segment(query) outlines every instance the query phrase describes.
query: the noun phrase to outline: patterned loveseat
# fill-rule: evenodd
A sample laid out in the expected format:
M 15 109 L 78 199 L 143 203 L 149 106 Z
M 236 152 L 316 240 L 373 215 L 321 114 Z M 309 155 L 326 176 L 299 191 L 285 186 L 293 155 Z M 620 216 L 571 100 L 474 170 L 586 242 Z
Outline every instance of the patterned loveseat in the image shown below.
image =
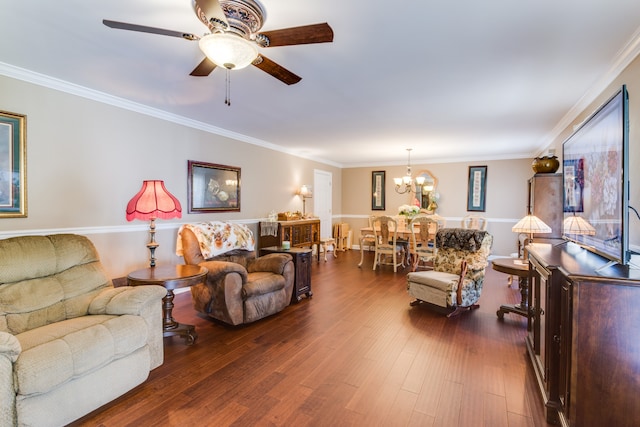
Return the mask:
M 253 234 L 245 225 L 232 223 L 212 221 L 203 223 L 186 224 L 179 229 L 176 253 L 184 258 L 186 264 L 201 265 L 209 270 L 205 283 L 190 287 L 195 310 L 231 325 L 247 324 L 279 312 L 289 305 L 292 296 L 295 270 L 291 255 L 287 254 L 271 254 L 256 258 L 254 249 L 255 245 Z
M 433 263 L 433 271 L 412 272 L 407 275 L 408 293 L 417 299 L 410 304 L 415 305 L 424 302 L 451 309 L 449 316 L 456 315 L 462 310 L 480 307 L 477 303 L 480 297 L 493 238 L 487 231 L 458 228 L 445 228 L 438 231 L 436 235 L 436 253 Z
M 167 291 L 161 286 L 122 287 L 114 288 L 101 265 L 93 244 L 85 237 L 68 234 L 45 236 L 25 236 L 0 240 L 0 426 L 59 426 L 67 424 L 116 398 L 146 380 L 150 370 L 163 363 L 162 320 L 162 300 Z

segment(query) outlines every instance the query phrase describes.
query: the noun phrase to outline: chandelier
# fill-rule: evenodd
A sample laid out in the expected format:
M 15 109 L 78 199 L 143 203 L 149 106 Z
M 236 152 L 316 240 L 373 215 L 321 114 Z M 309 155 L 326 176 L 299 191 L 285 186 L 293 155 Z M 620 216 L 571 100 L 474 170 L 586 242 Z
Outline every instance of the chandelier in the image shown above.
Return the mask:
M 395 191 L 400 194 L 414 191 L 413 186 L 414 182 L 414 178 L 412 176 L 410 158 L 411 148 L 407 148 L 408 156 L 407 172 L 404 177 L 400 177 L 394 178 L 395 186 Z M 415 177 L 415 182 L 416 186 L 422 186 L 425 181 L 425 177 L 421 176 Z

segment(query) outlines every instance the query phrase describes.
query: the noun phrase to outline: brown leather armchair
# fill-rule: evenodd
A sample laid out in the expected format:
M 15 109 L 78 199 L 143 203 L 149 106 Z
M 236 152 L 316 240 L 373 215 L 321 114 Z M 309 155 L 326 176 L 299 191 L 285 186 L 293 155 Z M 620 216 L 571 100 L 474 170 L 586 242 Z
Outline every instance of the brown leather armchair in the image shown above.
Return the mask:
M 204 260 L 197 237 L 189 228 L 183 228 L 180 233 L 182 248 L 182 255 L 186 264 L 201 265 L 209 270 L 205 283 L 191 287 L 193 305 L 196 310 L 211 317 L 231 325 L 250 323 L 281 311 L 291 302 L 295 273 L 295 268 L 291 256 L 287 254 L 271 254 L 257 258 L 254 251 L 242 250 L 235 250 Z

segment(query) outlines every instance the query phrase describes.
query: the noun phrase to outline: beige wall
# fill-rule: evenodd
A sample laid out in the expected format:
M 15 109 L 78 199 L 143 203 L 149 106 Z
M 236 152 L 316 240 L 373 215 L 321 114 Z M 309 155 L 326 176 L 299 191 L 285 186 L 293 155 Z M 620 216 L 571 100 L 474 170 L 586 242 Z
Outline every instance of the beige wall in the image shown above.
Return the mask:
M 630 192 L 629 199 L 630 206 L 640 210 L 640 170 L 637 166 L 640 162 L 640 58 L 636 58 L 632 63 L 603 90 L 591 104 L 579 114 L 577 118 L 569 125 L 553 143 L 554 147 L 559 158 L 561 158 L 562 150 L 562 143 L 572 134 L 574 126 L 579 124 L 592 114 L 625 84 L 629 93 L 629 169 Z M 640 251 L 640 221 L 631 210 L 629 216 L 630 246 L 637 251 Z
M 470 213 L 483 216 L 489 220 L 488 230 L 495 236 L 492 254 L 506 256 L 517 251 L 517 236 L 511 231 L 511 227 L 526 214 L 527 202 L 527 180 L 534 174 L 531 165 L 532 159 L 515 159 L 509 160 L 431 164 L 411 164 L 415 175 L 422 170 L 428 170 L 439 180 L 436 192 L 440 194 L 438 214 L 447 220 L 447 226 L 459 226 L 462 217 Z M 399 205 L 411 203 L 412 195 L 396 193 L 393 178 L 406 175 L 406 166 L 386 166 L 388 167 L 348 168 L 343 170 L 343 220 L 351 225 L 351 229 L 358 230 L 367 224 L 369 215 L 380 214 L 397 215 Z M 469 166 L 487 166 L 486 212 L 467 212 L 467 193 Z M 386 208 L 384 212 L 371 210 L 371 171 L 385 170 L 386 174 Z
M 238 141 L 66 93 L 17 80 L 0 76 L 1 109 L 27 115 L 27 160 L 28 218 L 0 218 L 0 238 L 20 234 L 75 232 L 88 235 L 96 245 L 111 277 L 117 277 L 148 265 L 148 223 L 139 221 L 126 222 L 125 208 L 128 201 L 140 188 L 144 179 L 163 179 L 167 188 L 182 202 L 183 219 L 157 222 L 159 248 L 157 252 L 158 263 L 179 263 L 183 260 L 174 255 L 176 230 L 180 223 L 217 219 L 242 221 L 253 225 L 271 211 L 302 210 L 302 200 L 293 193 L 302 183 L 313 184 L 314 168 L 331 172 L 335 190 L 332 203 L 334 212 L 341 212 L 341 169 Z M 241 167 L 241 213 L 188 214 L 187 197 L 187 160 L 195 160 Z M 307 211 L 313 211 L 313 198 L 307 201 Z
M 370 214 L 381 211 L 371 211 L 371 170 L 386 170 L 386 213 L 395 214 L 399 205 L 408 202 L 410 198 L 394 193 L 392 178 L 405 174 L 405 166 L 342 169 L 300 158 L 77 96 L 0 75 L 1 109 L 27 115 L 28 218 L 0 219 L 0 238 L 14 235 L 71 232 L 88 235 L 95 243 L 111 277 L 118 277 L 148 265 L 148 252 L 144 246 L 148 239 L 148 224 L 140 221 L 126 222 L 124 215 L 126 203 L 139 189 L 143 179 L 163 179 L 167 187 L 183 204 L 183 219 L 158 222 L 157 239 L 161 245 L 157 252 L 158 263 L 181 263 L 181 259 L 174 255 L 176 230 L 181 223 L 217 219 L 243 221 L 252 226 L 271 211 L 301 210 L 302 202 L 293 193 L 301 183 L 312 183 L 314 168 L 332 172 L 334 222 L 342 221 L 350 223 L 356 235 Z M 516 251 L 516 239 L 510 228 L 526 211 L 526 180 L 532 176 L 531 159 L 412 165 L 415 172 L 428 168 L 439 180 L 440 206 L 438 212 L 453 226 L 466 214 L 468 165 L 488 165 L 486 208 L 483 214 L 490 220 L 489 229 L 495 237 L 493 255 L 507 255 Z M 242 211 L 238 213 L 187 214 L 187 160 L 194 160 L 242 167 Z M 573 124 L 581 122 L 625 82 L 630 94 L 631 205 L 640 209 L 639 171 L 635 166 L 640 160 L 640 94 L 640 60 L 636 59 L 552 144 L 560 155 L 562 141 L 571 133 Z M 631 244 L 640 245 L 640 222 L 631 214 Z M 306 205 L 310 212 L 313 208 L 313 198 Z

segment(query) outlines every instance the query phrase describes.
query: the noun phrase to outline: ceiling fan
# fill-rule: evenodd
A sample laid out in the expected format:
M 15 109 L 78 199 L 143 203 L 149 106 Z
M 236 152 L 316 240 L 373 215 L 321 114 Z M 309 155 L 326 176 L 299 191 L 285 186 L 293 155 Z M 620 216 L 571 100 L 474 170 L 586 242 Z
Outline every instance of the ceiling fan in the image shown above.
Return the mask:
M 243 68 L 249 65 L 253 65 L 289 85 L 298 83 L 301 78 L 258 52 L 258 48 L 329 42 L 333 42 L 333 31 L 327 23 L 315 24 L 269 31 L 259 32 L 263 25 L 266 14 L 263 6 L 256 0 L 192 0 L 192 6 L 199 20 L 207 26 L 210 32 L 201 37 L 193 34 L 103 19 L 103 24 L 111 28 L 157 34 L 182 38 L 192 41 L 197 41 L 205 57 L 189 75 L 196 76 L 207 76 L 218 66 L 230 70 Z

